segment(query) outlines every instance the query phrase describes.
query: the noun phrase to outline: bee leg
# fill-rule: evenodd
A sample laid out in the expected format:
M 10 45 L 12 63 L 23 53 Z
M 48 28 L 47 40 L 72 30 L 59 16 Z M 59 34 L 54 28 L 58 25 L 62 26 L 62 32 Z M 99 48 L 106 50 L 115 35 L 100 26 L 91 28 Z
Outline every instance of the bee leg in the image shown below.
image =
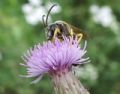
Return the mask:
M 83 34 L 79 33 L 81 34 L 77 34 L 78 42 L 80 42 L 83 36 Z
M 72 38 L 73 40 L 74 32 L 73 34 L 73 29 L 70 30 L 70 35 Z
M 60 33 L 60 30 L 57 28 L 56 27 L 53 38 L 55 39 L 58 33 Z

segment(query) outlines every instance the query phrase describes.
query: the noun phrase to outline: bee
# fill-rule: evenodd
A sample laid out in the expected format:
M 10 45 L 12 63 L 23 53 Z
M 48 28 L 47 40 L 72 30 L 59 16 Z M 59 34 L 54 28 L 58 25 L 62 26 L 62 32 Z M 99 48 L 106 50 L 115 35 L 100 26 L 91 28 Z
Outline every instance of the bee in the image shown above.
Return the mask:
M 47 40 L 54 41 L 56 37 L 61 40 L 63 40 L 63 36 L 69 37 L 73 37 L 73 38 L 77 37 L 79 43 L 81 40 L 82 39 L 87 39 L 88 36 L 85 32 L 78 28 L 72 25 L 67 23 L 68 22 L 62 21 L 55 21 L 55 22 L 48 25 L 48 17 L 50 13 L 53 8 L 54 7 L 58 4 L 53 4 L 55 5 L 51 6 L 51 8 L 50 8 L 46 17 L 46 20 L 44 20 L 45 15 L 42 16 L 43 23 L 45 28 L 46 28 L 46 34 Z
M 67 23 L 68 22 L 62 21 L 55 21 L 54 23 L 48 24 L 48 18 L 50 13 L 54 6 L 55 7 L 56 5 L 55 3 L 52 7 L 51 5 L 51 8 L 50 8 L 46 17 L 46 20 L 44 20 L 45 15 L 42 16 L 43 23 L 46 30 L 46 36 L 47 40 L 53 41 L 54 43 L 55 38 L 57 38 L 61 40 L 63 40 L 63 36 L 70 38 L 70 37 L 75 38 L 77 37 L 78 41 L 78 43 L 82 40 L 80 39 L 84 39 L 85 40 L 89 38 L 88 34 L 84 31 L 72 25 Z M 72 64 L 72 66 L 73 68 L 77 68 L 82 65 L 80 64 Z M 75 70 L 73 69 L 73 73 L 76 74 Z

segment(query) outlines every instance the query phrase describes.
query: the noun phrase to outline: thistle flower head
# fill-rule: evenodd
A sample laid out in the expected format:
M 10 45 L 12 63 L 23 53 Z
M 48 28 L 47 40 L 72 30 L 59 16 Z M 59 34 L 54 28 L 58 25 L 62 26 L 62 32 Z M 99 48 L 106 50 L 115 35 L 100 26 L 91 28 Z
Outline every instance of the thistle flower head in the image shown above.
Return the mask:
M 53 42 L 49 41 L 42 44 L 44 45 L 38 44 L 33 47 L 34 48 L 29 49 L 25 55 L 24 54 L 23 59 L 25 63 L 20 65 L 22 65 L 26 67 L 27 69 L 27 75 L 24 77 L 36 77 L 38 78 L 31 83 L 35 83 L 37 82 L 42 78 L 43 74 L 47 73 L 52 74 L 56 74 L 60 72 L 61 71 L 65 70 L 69 72 L 70 71 L 73 64 L 81 64 L 87 62 L 89 58 L 84 58 L 84 56 L 86 52 L 85 47 L 86 49 L 86 42 L 83 48 L 82 49 L 77 40 L 78 39 L 69 39 L 65 37 L 64 36 L 64 41 L 61 42 L 59 39 L 57 39 Z

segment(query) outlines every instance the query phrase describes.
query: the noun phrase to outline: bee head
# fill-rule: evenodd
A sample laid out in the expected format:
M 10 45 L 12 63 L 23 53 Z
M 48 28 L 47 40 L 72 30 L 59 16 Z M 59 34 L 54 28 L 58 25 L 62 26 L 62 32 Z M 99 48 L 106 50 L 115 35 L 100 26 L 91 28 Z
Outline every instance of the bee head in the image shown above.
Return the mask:
M 48 25 L 46 28 L 47 29 L 46 34 L 48 40 L 51 40 L 53 38 L 55 30 L 57 27 L 57 25 L 53 23 L 53 24 Z

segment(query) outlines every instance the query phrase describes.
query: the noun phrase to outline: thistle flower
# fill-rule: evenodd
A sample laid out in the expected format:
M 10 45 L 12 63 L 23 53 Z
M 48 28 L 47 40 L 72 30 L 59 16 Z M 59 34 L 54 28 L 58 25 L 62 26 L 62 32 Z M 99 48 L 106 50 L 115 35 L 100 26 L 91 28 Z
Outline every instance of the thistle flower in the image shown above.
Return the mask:
M 89 58 L 84 58 L 85 53 L 87 52 L 86 49 L 86 42 L 83 48 L 82 49 L 77 40 L 78 39 L 69 39 L 65 37 L 64 36 L 64 41 L 61 42 L 59 39 L 57 39 L 53 42 L 49 41 L 42 44 L 44 45 L 39 44 L 34 46 L 34 48 L 29 49 L 25 55 L 23 57 L 24 62 L 25 60 L 25 64 L 22 63 L 21 65 L 25 66 L 27 69 L 27 75 L 23 77 L 33 77 L 38 78 L 31 82 L 33 83 L 37 83 L 42 77 L 45 73 L 48 73 L 51 77 L 54 84 L 55 93 L 58 94 L 88 94 L 88 92 L 84 89 L 82 85 L 78 80 L 72 73 L 72 65 L 75 64 L 81 64 L 89 62 Z

